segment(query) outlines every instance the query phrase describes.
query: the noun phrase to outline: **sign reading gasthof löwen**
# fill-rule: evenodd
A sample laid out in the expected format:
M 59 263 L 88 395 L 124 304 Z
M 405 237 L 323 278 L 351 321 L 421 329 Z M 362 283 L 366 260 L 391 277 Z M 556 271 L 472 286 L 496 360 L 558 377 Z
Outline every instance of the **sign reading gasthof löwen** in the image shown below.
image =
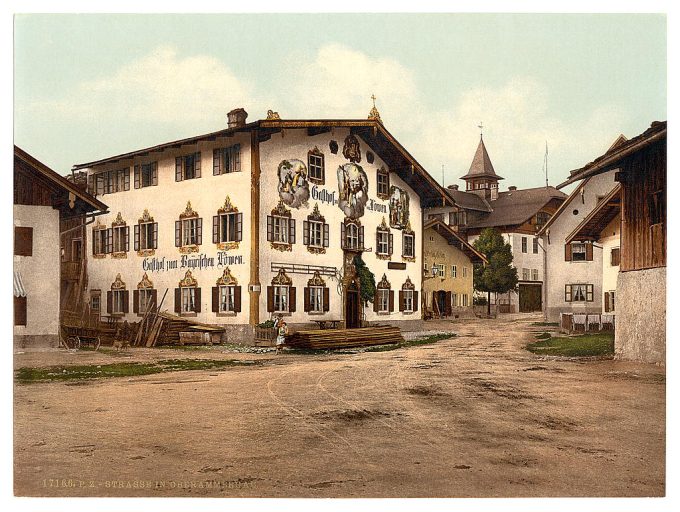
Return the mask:
M 183 269 L 200 270 L 206 268 L 223 267 L 244 264 L 244 259 L 242 255 L 232 255 L 225 252 L 218 252 L 216 257 L 208 256 L 206 254 L 190 255 L 183 255 L 178 259 L 169 259 L 165 257 L 159 258 L 155 257 L 151 258 L 145 258 L 142 262 L 142 267 L 143 271 L 152 273 L 178 269 Z

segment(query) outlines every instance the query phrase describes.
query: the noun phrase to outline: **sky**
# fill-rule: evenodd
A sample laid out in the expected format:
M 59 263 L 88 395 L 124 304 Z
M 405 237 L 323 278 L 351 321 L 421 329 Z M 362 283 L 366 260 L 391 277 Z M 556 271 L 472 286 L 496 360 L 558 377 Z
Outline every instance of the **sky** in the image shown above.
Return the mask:
M 464 184 L 458 179 L 468 171 L 479 140 L 482 122 L 485 143 L 497 173 L 505 179 L 500 186 L 539 187 L 545 183 L 544 158 L 547 142 L 549 182 L 554 185 L 565 180 L 570 170 L 581 167 L 603 153 L 621 133 L 631 138 L 645 130 L 655 120 L 666 120 L 666 16 L 658 14 L 379 14 L 248 15 L 244 14 L 150 15 L 59 14 L 15 16 L 14 25 L 14 143 L 58 172 L 67 174 L 73 165 L 227 127 L 226 112 L 240 106 L 249 111 L 248 121 L 265 118 L 270 108 L 285 118 L 367 118 L 373 94 L 386 127 L 441 184 L 444 165 L 444 184 Z

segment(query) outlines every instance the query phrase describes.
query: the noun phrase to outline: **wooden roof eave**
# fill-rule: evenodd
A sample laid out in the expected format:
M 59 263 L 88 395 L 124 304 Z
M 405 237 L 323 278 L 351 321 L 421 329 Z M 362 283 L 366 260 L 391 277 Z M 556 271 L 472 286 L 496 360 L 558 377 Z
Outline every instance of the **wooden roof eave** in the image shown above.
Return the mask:
M 453 240 L 460 244 L 460 249 L 474 262 L 480 262 L 484 264 L 488 264 L 488 261 L 484 255 L 478 251 L 445 223 L 438 219 L 431 219 L 424 224 L 423 229 L 424 230 L 431 228 L 435 229 L 438 233 L 450 241 Z
M 590 179 L 590 177 L 584 179 L 582 183 L 575 189 L 571 193 L 562 203 L 560 206 L 553 214 L 543 226 L 536 234 L 538 236 L 545 234 L 549 229 L 549 228 L 568 206 L 573 200 L 576 197 L 580 194 L 582 189 L 583 189 Z
M 565 243 L 570 243 L 574 241 L 595 241 L 599 239 L 602 231 L 616 216 L 620 211 L 621 185 L 619 184 L 607 195 L 600 202 L 565 239 Z

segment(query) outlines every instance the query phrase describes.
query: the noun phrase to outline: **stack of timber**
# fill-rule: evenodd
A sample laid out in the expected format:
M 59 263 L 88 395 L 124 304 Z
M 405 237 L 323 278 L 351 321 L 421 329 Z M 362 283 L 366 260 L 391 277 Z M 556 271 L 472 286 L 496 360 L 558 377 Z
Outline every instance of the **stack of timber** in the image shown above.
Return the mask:
M 146 346 L 165 345 L 180 344 L 180 332 L 208 332 L 213 333 L 217 332 L 221 333 L 225 330 L 223 327 L 197 322 L 190 319 L 177 316 L 164 311 L 158 314 L 147 339 Z
M 302 348 L 319 350 L 349 348 L 405 342 L 398 327 L 388 326 L 374 326 L 365 328 L 321 330 L 306 330 L 298 331 L 286 338 L 286 345 L 293 348 Z

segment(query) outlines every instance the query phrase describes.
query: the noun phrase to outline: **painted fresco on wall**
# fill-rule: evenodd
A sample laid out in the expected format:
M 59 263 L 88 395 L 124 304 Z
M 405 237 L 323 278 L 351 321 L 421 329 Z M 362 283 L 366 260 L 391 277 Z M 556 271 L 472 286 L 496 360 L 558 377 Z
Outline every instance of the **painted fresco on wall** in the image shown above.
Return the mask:
M 282 160 L 278 167 L 278 179 L 279 177 L 278 189 L 279 195 L 284 204 L 293 208 L 307 207 L 310 193 L 308 177 L 306 165 L 301 160 L 295 159 Z
M 347 217 L 354 219 L 364 216 L 365 206 L 368 200 L 368 179 L 366 174 L 362 167 L 354 163 L 348 163 L 339 167 L 337 173 L 338 178 L 339 198 L 338 205 Z
M 390 227 L 398 229 L 404 229 L 407 225 L 409 221 L 409 203 L 410 199 L 408 193 L 404 190 L 398 187 L 392 186 L 390 191 L 389 208 Z

